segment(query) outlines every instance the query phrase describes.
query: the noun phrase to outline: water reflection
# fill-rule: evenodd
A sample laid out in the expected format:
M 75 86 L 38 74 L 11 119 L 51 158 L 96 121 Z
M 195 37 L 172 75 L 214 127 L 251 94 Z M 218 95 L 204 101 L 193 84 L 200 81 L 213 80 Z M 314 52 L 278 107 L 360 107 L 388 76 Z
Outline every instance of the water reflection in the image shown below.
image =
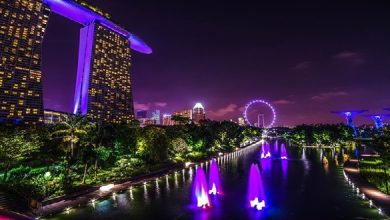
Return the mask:
M 342 216 L 346 219 L 353 219 L 357 217 L 363 217 L 367 219 L 380 219 L 370 211 L 368 205 L 360 204 L 361 195 L 357 196 L 358 192 L 352 190 L 344 182 L 344 178 L 339 178 L 341 168 L 335 169 L 338 153 L 334 150 L 290 148 L 287 144 L 288 160 L 280 160 L 280 147 L 283 141 L 275 142 L 270 141 L 272 158 L 260 160 L 259 155 L 260 145 L 217 158 L 224 193 L 220 196 L 210 196 L 211 207 L 206 210 L 192 209 L 187 206 L 191 203 L 191 195 L 192 181 L 194 177 L 194 166 L 174 173 L 157 178 L 152 182 L 129 189 L 126 193 L 118 193 L 115 197 L 111 197 L 90 203 L 80 208 L 72 208 L 69 214 L 63 213 L 54 217 L 56 219 L 206 219 L 316 219 L 320 212 L 323 219 L 332 219 Z M 254 162 L 258 163 L 264 185 L 268 207 L 260 212 L 245 208 L 247 181 L 249 166 Z M 321 158 L 328 155 L 330 164 L 326 167 L 322 165 Z M 211 168 L 209 160 L 203 164 L 204 169 L 210 172 Z M 339 209 L 334 209 L 335 205 Z
M 148 193 L 147 183 L 146 182 L 143 184 L 144 198 L 144 202 L 147 203 L 149 202 L 149 198 Z
M 166 191 L 169 192 L 170 190 L 169 182 L 169 178 L 168 173 L 166 176 L 165 174 L 165 179 Z
M 132 200 L 134 200 L 133 191 L 133 187 L 130 187 L 129 192 L 131 201 Z
M 174 180 L 175 188 L 179 187 L 178 186 L 178 180 L 177 175 L 177 171 L 175 171 L 174 174 Z
M 155 180 L 155 186 L 156 198 L 159 198 L 160 196 L 160 188 L 159 183 L 159 179 L 158 176 Z

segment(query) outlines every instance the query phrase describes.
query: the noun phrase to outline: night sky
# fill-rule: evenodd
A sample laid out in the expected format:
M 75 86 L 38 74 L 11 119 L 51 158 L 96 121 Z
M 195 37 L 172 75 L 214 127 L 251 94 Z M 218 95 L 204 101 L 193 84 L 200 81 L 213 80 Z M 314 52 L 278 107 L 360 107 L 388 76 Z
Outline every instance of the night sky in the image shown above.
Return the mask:
M 206 109 L 207 117 L 215 120 L 230 119 L 237 119 L 242 113 L 243 106 L 251 99 L 264 99 L 274 104 L 278 115 L 277 125 L 327 122 L 331 123 L 344 121 L 341 117 L 331 114 L 330 110 L 351 109 L 369 109 L 371 113 L 385 113 L 383 107 L 390 107 L 390 6 L 383 1 L 367 1 L 360 3 L 353 1 L 341 1 L 288 3 L 265 1 L 236 1 L 229 3 L 225 1 L 154 1 L 94 0 L 94 4 L 111 14 L 112 19 L 141 38 L 153 48 L 153 54 L 146 55 L 133 52 L 132 66 L 131 70 L 135 105 L 137 110 L 143 108 L 149 110 L 160 109 L 163 114 L 186 108 L 190 108 L 197 102 L 202 102 Z M 76 74 L 79 32 L 80 25 L 57 15 L 51 15 L 44 42 L 43 57 L 44 95 L 45 108 L 70 112 L 72 108 L 74 84 Z M 358 116 L 358 123 L 366 123 L 371 121 Z

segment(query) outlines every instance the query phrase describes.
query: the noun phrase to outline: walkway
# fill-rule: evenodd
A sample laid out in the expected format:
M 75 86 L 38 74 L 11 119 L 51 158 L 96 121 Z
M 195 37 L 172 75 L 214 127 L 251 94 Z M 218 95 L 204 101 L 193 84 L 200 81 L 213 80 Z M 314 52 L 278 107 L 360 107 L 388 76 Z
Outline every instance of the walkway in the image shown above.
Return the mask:
M 97 186 L 90 190 L 83 191 L 69 196 L 64 196 L 53 200 L 48 202 L 49 204 L 44 205 L 39 209 L 33 212 L 38 216 L 49 216 L 47 215 L 58 213 L 65 210 L 71 211 L 70 207 L 74 207 L 81 204 L 91 203 L 92 200 L 97 200 L 101 198 L 105 198 L 110 196 L 114 192 L 120 192 L 128 189 L 132 186 L 138 185 L 142 184 L 162 175 L 170 172 L 176 169 L 178 167 L 176 165 L 156 171 L 134 178 L 129 178 L 128 180 L 124 180 L 116 182 L 113 187 L 106 191 L 101 191 Z
M 327 146 L 323 145 L 325 146 L 311 145 L 306 145 L 308 146 L 303 146 L 303 148 L 317 148 L 322 149 L 320 148 L 327 149 L 333 149 L 337 147 L 332 146 Z
M 92 200 L 97 200 L 101 198 L 106 198 L 112 196 L 113 192 L 119 192 L 127 190 L 132 186 L 140 185 L 146 182 L 157 179 L 155 177 L 161 177 L 170 173 L 178 171 L 177 168 L 180 168 L 177 166 L 173 166 L 168 168 L 167 168 L 141 176 L 136 178 L 132 178 L 115 183 L 114 187 L 109 189 L 108 191 L 102 191 L 95 187 L 92 191 L 84 192 L 84 194 L 78 194 L 70 196 L 64 196 L 57 199 L 53 199 L 52 202 L 48 202 L 51 204 L 44 204 L 39 210 L 35 210 L 35 214 L 38 216 L 46 216 L 64 211 L 71 212 L 71 208 L 79 205 L 88 203 L 92 204 Z M 255 142 L 237 151 L 231 152 L 224 156 L 236 153 L 249 147 L 257 145 L 260 142 Z M 195 167 L 195 164 L 192 164 L 186 168 Z
M 21 198 L 15 194 L 14 193 L 4 192 L 0 190 L 0 209 L 7 210 L 11 210 L 19 213 L 28 214 L 28 209 L 27 202 L 26 202 Z
M 390 216 L 390 196 L 381 192 L 364 179 L 360 174 L 358 168 L 358 160 L 354 159 L 351 159 L 345 163 L 344 166 L 344 170 L 349 179 L 365 194 L 368 199 L 372 200 L 374 205 L 381 208 L 383 212 L 384 213 L 388 216 Z

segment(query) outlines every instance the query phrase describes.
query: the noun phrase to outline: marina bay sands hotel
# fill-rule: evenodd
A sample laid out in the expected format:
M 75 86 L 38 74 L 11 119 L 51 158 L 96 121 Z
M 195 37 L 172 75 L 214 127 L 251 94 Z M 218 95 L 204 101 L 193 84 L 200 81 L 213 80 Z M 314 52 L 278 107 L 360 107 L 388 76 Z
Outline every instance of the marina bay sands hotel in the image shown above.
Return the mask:
M 152 52 L 151 48 L 138 37 L 111 21 L 108 16 L 95 7 L 77 1 L 67 0 L 0 0 L 0 123 L 18 123 L 33 124 L 43 122 L 43 105 L 42 82 L 41 57 L 42 43 L 49 18 L 51 13 L 55 13 L 81 24 L 78 58 L 77 74 L 74 98 L 74 114 L 87 114 L 96 120 L 101 120 L 114 123 L 127 122 L 131 121 L 134 117 L 131 80 L 130 73 L 132 50 L 147 54 Z

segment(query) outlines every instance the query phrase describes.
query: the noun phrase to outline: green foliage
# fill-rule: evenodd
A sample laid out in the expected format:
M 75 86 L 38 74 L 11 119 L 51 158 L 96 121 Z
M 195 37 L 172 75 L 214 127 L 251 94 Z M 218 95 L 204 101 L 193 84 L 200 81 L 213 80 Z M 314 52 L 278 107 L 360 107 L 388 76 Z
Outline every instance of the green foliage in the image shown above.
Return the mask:
M 334 125 L 324 124 L 317 124 L 315 125 L 299 125 L 292 129 L 289 134 L 283 135 L 281 136 L 287 136 L 294 144 L 298 146 L 307 145 L 346 145 L 348 142 L 353 140 L 353 132 L 351 128 L 345 125 L 341 124 Z
M 373 145 L 374 150 L 379 154 L 382 161 L 381 166 L 381 170 L 382 168 L 384 175 L 383 173 L 382 181 L 380 182 L 384 183 L 386 191 L 385 191 L 388 195 L 390 192 L 389 180 L 390 172 L 389 174 L 390 162 L 390 127 L 388 126 L 387 126 L 383 128 L 383 131 L 381 135 L 374 138 Z
M 0 134 L 0 166 L 3 171 L 3 181 L 7 181 L 7 173 L 11 167 L 20 163 L 26 160 L 30 157 L 32 153 L 38 151 L 42 144 L 37 134 L 32 132 L 29 133 L 28 131 L 15 129 L 7 132 L 5 131 Z
M 146 173 L 156 169 L 160 169 L 172 164 L 199 160 L 215 154 L 221 151 L 230 151 L 244 142 L 259 134 L 258 130 L 254 128 L 243 127 L 231 122 L 225 122 L 203 121 L 197 125 L 184 120 L 178 125 L 163 127 L 152 126 L 140 127 L 135 123 L 129 124 L 109 124 L 101 122 L 91 122 L 87 117 L 77 115 L 69 117 L 69 121 L 60 123 L 54 126 L 49 126 L 6 128 L 0 127 L 0 167 L 3 172 L 0 176 L 8 180 L 2 184 L 25 197 L 40 200 L 54 197 L 75 191 L 89 185 L 97 185 Z
M 137 150 L 136 154 L 147 162 L 150 163 L 157 163 L 166 161 L 168 158 L 168 149 L 170 146 L 170 142 L 166 134 L 164 129 L 157 127 L 145 127 L 142 132 L 139 133 L 137 144 Z

